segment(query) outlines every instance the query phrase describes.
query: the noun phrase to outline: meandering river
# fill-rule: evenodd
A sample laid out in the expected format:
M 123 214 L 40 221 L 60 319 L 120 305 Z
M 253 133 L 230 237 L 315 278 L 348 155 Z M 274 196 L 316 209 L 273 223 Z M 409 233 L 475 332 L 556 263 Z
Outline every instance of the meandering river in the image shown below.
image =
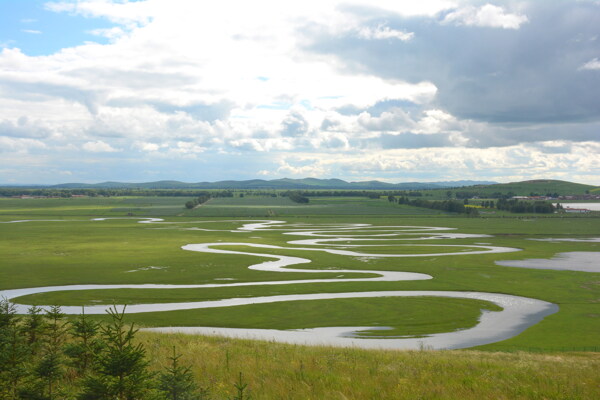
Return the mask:
M 425 347 L 435 349 L 465 348 L 504 340 L 515 336 L 559 309 L 556 305 L 541 300 L 496 293 L 450 291 L 371 291 L 366 292 L 305 294 L 226 299 L 211 301 L 127 305 L 127 313 L 134 313 L 222 307 L 291 301 L 350 298 L 426 296 L 485 300 L 499 305 L 504 310 L 494 312 L 484 311 L 475 327 L 454 332 L 440 333 L 417 338 L 359 338 L 356 333 L 362 330 L 385 329 L 385 327 L 329 327 L 297 330 L 243 329 L 207 327 L 174 327 L 152 328 L 147 330 L 166 332 L 182 332 L 270 340 L 301 344 L 315 344 L 369 348 L 412 349 Z M 285 235 L 309 237 L 310 239 L 291 240 L 288 247 L 242 242 L 195 243 L 182 246 L 183 250 L 205 253 L 240 254 L 272 259 L 247 267 L 254 270 L 283 272 L 321 273 L 333 270 L 300 269 L 293 266 L 312 262 L 305 258 L 247 251 L 229 250 L 223 247 L 242 246 L 250 249 L 291 250 L 326 253 L 367 259 L 384 258 L 461 256 L 465 255 L 514 252 L 520 249 L 482 244 L 468 245 L 392 244 L 401 248 L 425 248 L 431 250 L 426 253 L 401 252 L 393 254 L 358 251 L 360 247 L 376 248 L 380 246 L 391 247 L 390 241 L 408 240 L 413 241 L 432 239 L 486 238 L 490 235 L 448 233 L 453 228 L 409 226 L 374 226 L 367 224 L 335 224 L 325 225 L 287 224 L 283 221 L 234 221 L 241 223 L 248 222 L 231 232 L 258 234 L 267 231 L 279 231 Z M 352 278 L 313 279 L 188 285 L 132 284 L 98 285 L 92 284 L 55 286 L 17 289 L 0 291 L 0 297 L 12 300 L 24 295 L 61 291 L 101 289 L 163 289 L 274 285 L 326 282 L 387 281 L 425 280 L 432 279 L 430 275 L 412 272 L 364 270 L 347 270 L 335 269 L 335 273 L 367 273 L 370 277 Z M 102 305 L 94 305 L 85 307 L 86 314 L 103 314 L 110 307 Z M 149 224 L 173 224 L 157 218 L 147 218 L 137 222 Z M 81 307 L 66 306 L 61 309 L 68 314 L 79 314 Z M 209 221 L 196 222 L 196 227 L 183 229 L 212 231 L 198 226 Z M 25 313 L 29 305 L 16 304 L 19 313 Z M 8 223 L 26 223 L 28 219 Z M 376 245 L 381 240 L 387 241 L 384 245 Z M 107 218 L 98 218 L 93 221 L 101 221 Z M 447 248 L 457 248 L 455 253 Z

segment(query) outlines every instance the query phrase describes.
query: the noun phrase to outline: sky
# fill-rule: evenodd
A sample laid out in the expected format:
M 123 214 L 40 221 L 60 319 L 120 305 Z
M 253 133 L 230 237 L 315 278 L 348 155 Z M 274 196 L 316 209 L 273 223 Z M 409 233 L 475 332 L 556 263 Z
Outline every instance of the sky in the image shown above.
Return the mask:
M 355 0 L 282 1 L 278 0 L 88 0 L 66 1 L 0 0 L 0 184 L 47 184 L 77 182 L 181 180 L 185 182 L 316 177 L 355 181 L 376 179 L 389 182 L 475 180 L 506 182 L 534 179 L 557 179 L 600 185 L 600 0 L 543 1 Z

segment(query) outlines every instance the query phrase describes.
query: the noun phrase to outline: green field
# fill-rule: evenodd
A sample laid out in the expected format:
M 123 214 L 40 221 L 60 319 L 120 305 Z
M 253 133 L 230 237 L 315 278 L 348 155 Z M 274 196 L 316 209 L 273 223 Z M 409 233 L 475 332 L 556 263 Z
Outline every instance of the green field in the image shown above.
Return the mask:
M 439 211 L 400 205 L 393 205 L 383 199 L 375 200 L 362 197 L 316 197 L 311 199 L 309 204 L 296 204 L 286 197 L 261 197 L 247 196 L 242 198 L 213 198 L 206 203 L 194 209 L 185 212 L 185 216 L 212 217 L 251 217 L 312 216 L 323 216 L 372 215 L 438 215 L 443 213 Z
M 267 399 L 271 400 L 342 399 L 360 400 L 369 399 L 449 399 L 473 400 L 490 399 L 597 399 L 600 394 L 600 358 L 597 353 L 561 353 L 543 354 L 518 352 L 510 353 L 471 351 L 382 351 L 289 345 L 263 341 L 235 340 L 204 336 L 201 340 L 194 336 L 178 334 L 166 335 L 145 332 L 139 335 L 158 365 L 164 365 L 173 345 L 183 354 L 182 363 L 194 366 L 193 370 L 198 382 L 210 389 L 214 399 L 230 399 L 234 383 L 242 371 L 253 399 Z
M 31 295 L 17 300 L 26 304 L 90 305 L 95 304 L 129 304 L 200 301 L 226 298 L 308 293 L 327 293 L 390 290 L 443 290 L 503 293 L 535 298 L 558 304 L 561 310 L 514 338 L 480 347 L 487 350 L 506 350 L 526 348 L 571 349 L 599 346 L 600 321 L 597 310 L 599 297 L 598 274 L 579 272 L 498 267 L 493 261 L 534 258 L 551 258 L 557 253 L 573 251 L 600 251 L 600 243 L 544 242 L 527 240 L 533 238 L 564 237 L 600 237 L 598 218 L 462 218 L 451 215 L 432 214 L 427 210 L 406 206 L 401 208 L 384 200 L 357 198 L 320 198 L 306 206 L 293 203 L 287 198 L 248 196 L 243 198 L 216 198 L 193 210 L 184 210 L 184 198 L 0 199 L 0 221 L 35 219 L 40 221 L 0 224 L 0 249 L 4 259 L 0 274 L 0 289 L 76 284 L 190 284 L 260 282 L 286 280 L 329 279 L 340 277 L 338 269 L 418 272 L 434 276 L 430 281 L 370 282 L 361 280 L 374 274 L 345 272 L 341 277 L 358 280 L 347 282 L 182 289 L 129 289 L 65 291 Z M 481 309 L 493 309 L 493 305 L 464 300 L 453 304 L 437 299 L 380 298 L 356 300 L 332 300 L 231 307 L 224 309 L 178 311 L 132 314 L 130 319 L 146 326 L 195 325 L 285 329 L 330 326 L 380 325 L 393 327 L 389 334 L 425 334 L 466 328 L 475 324 Z M 376 246 L 365 240 L 341 242 L 336 245 L 362 245 L 360 252 L 381 254 L 428 253 L 432 248 L 421 245 L 436 244 L 435 252 L 457 252 L 456 256 L 404 258 L 366 258 L 295 249 L 286 242 L 305 238 L 285 235 L 279 230 L 231 232 L 245 223 L 236 218 L 248 213 L 251 218 L 269 209 L 291 214 L 283 220 L 290 224 L 308 223 L 326 228 L 328 224 L 359 223 L 376 226 L 434 226 L 457 228 L 451 232 L 493 235 L 485 238 L 416 240 L 423 232 L 410 232 L 394 237 L 381 237 Z M 211 254 L 182 251 L 182 245 L 208 242 L 240 242 L 282 246 L 286 249 L 260 249 L 260 253 L 308 258 L 312 261 L 300 268 L 324 271 L 316 273 L 255 271 L 246 267 L 261 261 L 260 257 L 243 254 Z M 501 254 L 459 255 L 481 242 L 491 245 L 519 248 L 523 251 Z M 127 217 L 160 216 L 168 218 L 164 224 L 141 224 Z M 222 249 L 248 252 L 247 246 L 222 246 Z M 121 217 L 102 221 L 92 221 L 91 217 Z M 282 318 L 287 314 L 303 318 Z
M 543 217 L 502 214 L 470 218 L 390 203 L 387 199 L 345 198 L 316 198 L 304 206 L 283 197 L 247 196 L 215 199 L 190 211 L 184 208 L 186 197 L 133 197 L 50 199 L 0 199 L 0 222 L 32 221 L 0 224 L 0 290 L 76 284 L 221 284 L 212 288 L 81 290 L 34 294 L 15 299 L 16 303 L 67 306 L 185 302 L 293 294 L 412 290 L 440 290 L 503 293 L 544 300 L 558 305 L 560 310 L 513 338 L 467 350 L 432 352 L 407 352 L 309 347 L 232 339 L 150 333 L 139 334 L 156 368 L 164 364 L 170 348 L 176 345 L 202 385 L 210 387 L 215 399 L 228 397 L 238 372 L 244 372 L 255 399 L 386 398 L 596 398 L 600 389 L 598 377 L 600 338 L 600 273 L 500 267 L 496 260 L 549 259 L 562 252 L 600 252 L 599 242 L 548 242 L 528 239 L 600 237 L 600 220 L 596 213 L 584 216 L 547 215 Z M 129 314 L 127 319 L 141 326 L 201 326 L 278 329 L 293 329 L 339 326 L 391 327 L 386 330 L 361 331 L 360 337 L 424 337 L 430 334 L 466 329 L 477 324 L 482 310 L 497 311 L 499 306 L 485 301 L 424 296 L 338 299 L 284 302 L 218 308 Z M 199 253 L 180 249 L 188 243 L 258 243 L 283 247 L 254 249 L 239 244 L 212 246 L 216 249 L 306 258 L 311 262 L 295 267 L 318 272 L 284 272 L 251 270 L 247 267 L 270 259 L 246 254 Z M 313 245 L 287 243 L 296 240 L 324 238 L 284 234 L 292 230 L 336 231 L 340 224 L 358 224 L 372 226 L 342 233 L 347 239 Z M 368 281 L 378 275 L 367 271 L 405 271 L 432 275 L 430 280 L 384 282 Z M 416 228 L 389 228 L 398 226 L 455 228 L 441 233 L 484 234 L 489 236 L 437 240 Z M 239 231 L 244 224 L 267 219 L 286 221 L 285 229 Z M 522 250 L 508 253 L 460 254 L 482 246 L 503 246 Z M 456 255 L 396 258 L 372 257 L 368 254 L 421 254 L 433 251 Z M 273 282 L 290 279 L 299 283 L 247 286 L 223 285 L 228 283 Z M 332 254 L 316 249 L 359 250 L 364 256 Z M 164 223 L 138 223 L 142 217 L 163 217 Z M 353 279 L 347 282 L 327 282 L 336 278 Z M 321 279 L 325 282 L 303 283 L 305 279 Z
M 26 218 L 40 218 L 44 217 L 61 218 L 71 216 L 126 216 L 130 214 L 138 216 L 171 216 L 183 214 L 185 202 L 191 199 L 186 197 L 87 197 L 85 198 L 50 198 L 28 199 L 14 199 L 0 198 L 0 217 L 14 215 Z
M 587 193 L 596 194 L 600 188 L 589 185 L 557 180 L 534 180 L 529 181 L 487 185 L 478 185 L 466 187 L 429 190 L 423 192 L 436 199 L 443 199 L 447 198 L 448 191 L 454 193 L 461 192 L 468 192 L 481 198 L 494 198 L 493 194 L 499 193 L 504 194 L 512 193 L 511 196 L 528 196 L 532 194 L 544 196 L 547 194 L 557 194 L 562 196 L 571 195 L 582 195 Z

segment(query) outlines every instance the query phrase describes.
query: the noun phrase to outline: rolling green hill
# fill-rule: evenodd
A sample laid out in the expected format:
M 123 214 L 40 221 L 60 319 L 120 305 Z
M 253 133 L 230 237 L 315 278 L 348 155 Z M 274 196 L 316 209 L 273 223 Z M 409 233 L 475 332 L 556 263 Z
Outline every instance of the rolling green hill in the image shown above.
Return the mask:
M 516 182 L 502 184 L 480 185 L 432 191 L 433 197 L 442 197 L 446 196 L 447 191 L 455 191 L 455 193 L 468 192 L 473 196 L 477 196 L 482 198 L 495 197 L 501 197 L 498 195 L 522 196 L 539 195 L 543 196 L 549 194 L 562 196 L 592 194 L 600 194 L 600 188 L 590 185 L 558 180 L 532 180 L 528 181 Z
M 257 189 L 304 190 L 327 189 L 352 190 L 423 190 L 450 187 L 460 187 L 478 184 L 487 184 L 492 182 L 472 181 L 434 182 L 418 182 L 390 183 L 373 180 L 369 181 L 349 182 L 339 179 L 323 179 L 311 178 L 297 179 L 283 178 L 281 179 L 268 180 L 256 179 L 239 181 L 235 180 L 229 180 L 214 182 L 203 182 L 191 183 L 169 180 L 151 182 L 135 183 L 115 182 L 111 181 L 93 184 L 79 183 L 68 183 L 44 186 L 36 185 L 35 188 L 70 189 L 177 189 L 229 189 L 246 190 Z M 26 186 L 18 186 L 24 188 Z

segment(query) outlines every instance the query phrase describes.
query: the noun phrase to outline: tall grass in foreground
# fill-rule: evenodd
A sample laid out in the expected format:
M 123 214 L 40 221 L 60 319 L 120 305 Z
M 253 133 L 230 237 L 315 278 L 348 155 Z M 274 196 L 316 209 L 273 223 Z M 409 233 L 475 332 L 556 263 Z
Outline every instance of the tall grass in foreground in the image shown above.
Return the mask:
M 214 398 L 226 398 L 241 372 L 253 399 L 501 399 L 600 399 L 600 353 L 563 353 L 559 355 L 519 353 L 492 353 L 472 351 L 370 351 L 366 350 L 300 346 L 260 341 L 240 340 L 179 334 L 163 334 L 140 332 L 139 337 L 146 347 L 149 357 L 157 363 L 157 368 L 167 364 L 173 345 L 183 354 L 181 362 L 190 366 L 201 386 L 208 386 Z
M 472 351 L 382 351 L 289 345 L 262 341 L 238 340 L 190 335 L 143 332 L 124 322 L 124 313 L 113 308 L 109 313 L 109 322 L 97 324 L 83 315 L 72 321 L 66 321 L 56 305 L 45 312 L 33 306 L 25 317 L 18 316 L 9 302 L 2 300 L 0 304 L 0 399 L 59 400 L 167 400 L 339 399 L 600 399 L 600 353 L 531 354 L 527 353 L 491 353 Z

